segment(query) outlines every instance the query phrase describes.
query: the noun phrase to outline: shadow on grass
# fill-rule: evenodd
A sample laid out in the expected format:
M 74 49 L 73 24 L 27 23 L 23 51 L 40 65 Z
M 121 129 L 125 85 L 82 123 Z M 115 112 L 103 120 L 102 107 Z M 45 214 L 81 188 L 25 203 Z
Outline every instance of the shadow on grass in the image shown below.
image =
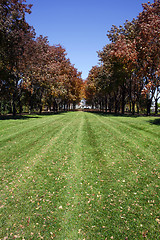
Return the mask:
M 154 120 L 150 120 L 150 123 L 157 125 L 160 125 L 159 123 L 160 119 L 160 116 L 160 115 L 156 115 L 152 114 L 148 116 L 147 114 L 139 114 L 135 113 L 134 115 L 131 113 L 129 113 L 125 112 L 124 114 L 120 113 L 114 114 L 116 113 L 111 112 L 113 113 L 105 112 L 90 110 L 89 111 L 85 110 L 84 112 L 88 112 L 93 113 L 99 115 L 101 115 L 107 117 L 111 116 L 120 117 L 128 117 L 133 118 L 144 117 L 148 118 L 146 117 L 159 117 L 159 118 L 158 118 Z
M 66 113 L 67 112 L 42 112 L 41 114 L 39 113 L 32 113 L 30 116 L 28 113 L 20 115 L 21 114 L 14 116 L 10 114 L 6 115 L 2 115 L 0 116 L 0 120 L 25 120 L 33 118 L 39 118 L 43 116 L 58 115 Z
M 5 116 L 0 116 L 0 120 L 26 120 L 32 118 L 38 118 L 38 116 L 36 116 L 30 115 L 32 116 L 26 115 L 15 115 L 17 116 L 9 115 L 3 115 Z
M 160 127 L 160 118 L 155 118 L 157 119 L 151 120 L 150 119 L 149 123 L 155 125 L 159 125 Z
M 142 115 L 134 114 L 136 115 L 126 113 L 124 114 L 119 113 L 115 114 L 116 113 L 111 113 L 107 112 L 106 114 L 106 112 L 92 111 L 84 111 L 87 112 L 92 113 L 98 115 L 100 115 L 106 117 L 114 116 L 117 117 L 128 117 L 137 118 L 141 116 L 145 116 L 146 115 Z

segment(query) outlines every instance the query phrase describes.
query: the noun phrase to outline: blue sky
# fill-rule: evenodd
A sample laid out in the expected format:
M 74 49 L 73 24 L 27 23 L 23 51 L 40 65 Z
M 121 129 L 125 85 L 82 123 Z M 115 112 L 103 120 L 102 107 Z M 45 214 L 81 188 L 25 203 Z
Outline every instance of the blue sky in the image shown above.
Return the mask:
M 47 36 L 51 45 L 56 44 L 61 44 L 65 48 L 69 58 L 78 70 L 82 72 L 82 78 L 86 79 L 90 70 L 93 66 L 98 64 L 98 60 L 97 51 L 101 50 L 109 42 L 106 35 L 113 25 L 120 26 L 127 20 L 131 21 L 132 19 L 137 17 L 142 10 L 141 4 L 148 1 L 142 0 L 27 0 L 27 3 L 32 3 L 33 5 L 31 14 L 26 17 L 28 23 L 34 27 L 38 37 L 40 35 Z

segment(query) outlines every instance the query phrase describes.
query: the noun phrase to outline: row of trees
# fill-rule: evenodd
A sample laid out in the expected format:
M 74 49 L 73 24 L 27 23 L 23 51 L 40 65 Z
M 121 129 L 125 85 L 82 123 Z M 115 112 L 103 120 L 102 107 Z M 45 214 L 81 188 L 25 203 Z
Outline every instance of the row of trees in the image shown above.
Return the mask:
M 60 45 L 56 45 L 50 46 L 47 37 L 40 36 L 36 38 L 35 30 L 26 22 L 25 17 L 26 13 L 31 13 L 31 5 L 27 5 L 25 0 L 1 0 L 0 5 L 0 111 L 7 109 L 15 115 L 18 112 L 22 112 L 24 107 L 30 111 L 37 109 L 41 112 L 43 107 L 55 110 L 63 107 L 64 109 L 69 108 L 72 103 L 73 109 L 81 98 L 81 90 L 83 83 L 80 72 L 71 64 L 69 59 L 67 58 L 65 49 Z
M 135 113 L 135 109 L 139 113 L 140 109 L 146 109 L 148 116 L 150 113 L 151 105 L 154 99 L 155 105 L 155 112 L 157 113 L 158 109 L 157 104 L 160 97 L 160 40 L 160 0 L 155 0 L 154 3 L 143 4 L 143 10 L 135 20 L 134 18 L 131 22 L 126 21 L 123 26 L 118 27 L 113 26 L 107 35 L 110 41 L 102 50 L 98 52 L 99 59 L 101 63 L 99 66 L 94 66 L 90 71 L 87 79 L 85 83 L 85 91 L 87 102 L 93 106 L 97 106 L 104 110 L 114 111 L 116 113 L 121 111 L 123 114 L 127 106 L 129 112 Z

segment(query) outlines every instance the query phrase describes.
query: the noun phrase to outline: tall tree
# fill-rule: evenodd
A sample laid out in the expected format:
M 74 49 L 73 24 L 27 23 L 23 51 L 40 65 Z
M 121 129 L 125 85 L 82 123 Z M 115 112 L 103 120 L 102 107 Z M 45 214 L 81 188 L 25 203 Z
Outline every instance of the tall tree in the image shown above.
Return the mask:
M 18 84 L 21 77 L 21 69 L 20 64 L 24 49 L 25 40 L 30 33 L 31 28 L 28 24 L 25 19 L 25 14 L 31 12 L 31 5 L 27 5 L 25 2 L 27 1 L 17 0 L 2 0 L 0 3 L 0 74 L 1 72 L 0 81 L 1 91 L 4 91 L 8 92 L 8 97 L 12 99 L 13 114 L 16 115 L 16 102 L 18 98 L 18 94 L 19 88 Z M 4 95 L 3 92 L 0 94 Z
M 134 114 L 135 110 L 135 106 L 137 106 L 137 112 L 139 112 L 139 107 L 142 101 L 145 97 L 147 114 L 150 114 L 150 110 L 152 99 L 155 98 L 155 111 L 157 114 L 157 103 L 159 98 L 160 88 L 159 70 L 160 68 L 159 57 L 160 49 L 159 38 L 160 34 L 159 30 L 160 22 L 160 4 L 159 0 L 155 0 L 153 4 L 143 4 L 143 11 L 139 15 L 137 19 L 133 19 L 130 23 L 127 19 L 124 25 L 119 27 L 113 26 L 107 35 L 111 43 L 106 45 L 103 50 L 98 52 L 98 55 L 102 64 L 101 71 L 98 76 L 98 85 L 103 97 L 107 95 L 109 110 L 114 106 L 116 112 L 119 107 L 119 103 L 121 102 L 121 108 L 123 114 L 125 105 L 125 104 L 130 105 L 130 110 Z
M 160 84 L 160 63 L 159 59 L 160 49 L 160 42 L 159 40 L 160 36 L 160 32 L 159 28 L 160 24 L 160 2 L 159 0 L 155 0 L 154 3 L 150 4 L 150 3 L 143 4 L 143 11 L 139 14 L 138 19 L 136 26 L 136 35 L 137 49 L 139 68 L 139 73 L 144 80 L 145 80 L 145 84 L 146 86 L 144 90 L 147 88 L 150 91 L 146 91 L 147 109 L 147 114 L 150 114 L 150 109 L 152 101 L 153 97 L 154 99 L 155 93 L 156 93 L 160 92 L 158 91 Z M 158 99 L 156 97 L 155 101 L 157 105 L 157 103 Z

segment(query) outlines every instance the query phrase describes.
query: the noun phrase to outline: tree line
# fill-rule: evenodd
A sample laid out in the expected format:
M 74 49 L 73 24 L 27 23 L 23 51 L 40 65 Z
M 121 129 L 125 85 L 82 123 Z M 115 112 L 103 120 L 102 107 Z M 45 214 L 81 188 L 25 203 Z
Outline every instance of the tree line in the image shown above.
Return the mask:
M 110 41 L 98 54 L 100 65 L 92 67 L 85 82 L 85 93 L 88 104 L 89 104 L 102 110 L 116 113 L 121 112 L 122 114 L 127 110 L 133 113 L 142 111 L 146 111 L 149 116 L 152 102 L 155 104 L 155 113 L 158 114 L 158 99 L 160 99 L 160 40 L 160 0 L 155 0 L 154 3 L 149 3 L 142 4 L 143 10 L 135 20 L 134 18 L 131 22 L 127 20 L 123 25 L 118 27 L 113 25 L 107 35 Z
M 60 45 L 55 45 L 51 46 L 49 43 L 48 38 L 41 35 L 37 37 L 34 28 L 27 23 L 25 18 L 26 14 L 30 14 L 32 5 L 26 4 L 26 0 L 1 0 L 0 5 L 0 114 L 4 112 L 16 114 L 26 110 L 30 112 L 34 110 L 41 112 L 43 107 L 55 111 L 58 109 L 69 109 L 70 107 L 75 108 L 75 105 L 80 101 L 83 82 L 81 77 L 81 73 L 74 66 L 67 57 L 66 50 Z

